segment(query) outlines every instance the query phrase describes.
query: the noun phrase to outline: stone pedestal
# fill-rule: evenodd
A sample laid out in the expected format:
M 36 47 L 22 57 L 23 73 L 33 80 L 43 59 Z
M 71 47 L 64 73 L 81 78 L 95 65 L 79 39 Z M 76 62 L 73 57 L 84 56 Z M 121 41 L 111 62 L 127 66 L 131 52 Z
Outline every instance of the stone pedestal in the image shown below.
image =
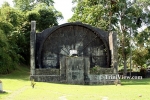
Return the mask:
M 3 91 L 2 81 L 0 79 L 0 92 Z
M 60 63 L 61 67 L 60 65 L 60 69 L 61 81 L 71 84 L 85 84 L 85 77 L 88 76 L 89 72 L 90 63 L 89 62 L 89 58 L 83 57 L 65 57 L 67 58 L 63 58 Z

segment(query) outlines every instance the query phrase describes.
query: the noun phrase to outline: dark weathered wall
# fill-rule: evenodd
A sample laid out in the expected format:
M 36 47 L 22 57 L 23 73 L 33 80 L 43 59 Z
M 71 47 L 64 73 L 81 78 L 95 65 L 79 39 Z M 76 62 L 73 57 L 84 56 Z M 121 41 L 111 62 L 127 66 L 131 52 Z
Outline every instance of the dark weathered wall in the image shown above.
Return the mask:
M 69 50 L 70 50 L 74 49 L 78 51 L 78 56 L 80 57 L 82 56 L 91 58 L 90 59 L 90 67 L 93 67 L 97 65 L 101 67 L 110 67 L 110 59 L 111 57 L 109 49 L 108 38 L 108 33 L 101 30 L 97 28 L 92 27 L 88 25 L 80 23 L 68 23 L 63 25 L 62 25 L 44 30 L 43 32 L 37 34 L 36 39 L 37 37 L 36 52 L 36 62 L 37 60 L 36 68 L 49 68 L 47 67 L 55 68 L 59 68 L 60 66 L 59 61 L 64 57 L 69 56 Z
M 113 83 L 115 79 L 107 79 L 106 75 L 107 76 L 116 76 L 117 66 L 117 51 L 116 47 L 117 47 L 115 34 L 109 33 L 109 34 L 106 32 L 100 29 L 93 27 L 92 26 L 80 23 L 69 23 L 46 29 L 42 32 L 41 33 L 37 33 L 35 38 L 35 34 L 31 34 L 32 39 L 31 40 L 31 47 L 35 46 L 35 56 L 30 60 L 35 62 L 36 70 L 34 66 L 33 68 L 34 63 L 32 62 L 31 71 L 31 79 L 34 79 L 35 81 L 52 82 L 62 83 L 79 84 L 111 84 Z M 76 50 L 78 54 L 74 57 L 70 56 L 70 50 Z M 99 68 L 95 70 L 96 66 L 97 67 Z

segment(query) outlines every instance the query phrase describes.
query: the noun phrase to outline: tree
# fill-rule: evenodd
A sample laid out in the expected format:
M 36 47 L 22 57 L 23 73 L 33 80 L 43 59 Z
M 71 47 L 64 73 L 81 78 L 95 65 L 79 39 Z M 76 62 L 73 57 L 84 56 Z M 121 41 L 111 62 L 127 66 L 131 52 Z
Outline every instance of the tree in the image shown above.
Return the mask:
M 8 6 L 9 8 L 10 4 L 9 3 L 5 1 L 2 5 L 2 7 L 7 7 Z
M 126 75 L 127 71 L 127 60 L 129 59 L 130 43 L 131 42 L 130 39 L 135 37 L 138 33 L 138 28 L 139 28 L 146 22 L 146 18 L 148 18 L 148 5 L 150 2 L 147 0 L 144 1 L 146 2 L 142 2 L 142 0 L 131 0 L 133 1 L 127 0 L 93 0 L 74 0 L 73 2 L 77 3 L 77 6 L 73 9 L 74 13 L 73 17 L 68 21 L 80 21 L 84 23 L 87 23 L 92 25 L 103 29 L 107 31 L 116 31 L 118 34 L 118 42 L 119 54 L 121 59 L 124 66 L 124 75 Z M 100 23 L 98 27 L 97 24 L 90 23 L 92 22 L 96 22 L 95 23 L 99 22 Z M 94 12 L 97 14 L 92 14 L 92 11 Z M 105 28 L 101 27 L 105 24 Z M 101 12 L 98 14 L 95 12 Z M 99 5 L 99 9 L 98 7 Z M 89 20 L 88 18 L 89 16 Z
M 15 5 L 18 9 L 10 7 L 8 3 L 6 2 L 4 3 L 0 9 L 0 66 L 1 64 L 0 70 L 0 74 L 5 74 L 9 73 L 16 68 L 15 66 L 20 63 L 27 64 L 29 64 L 30 56 L 30 43 L 31 20 L 33 20 L 37 21 L 37 31 L 41 31 L 46 28 L 51 27 L 55 26 L 53 25 L 58 25 L 58 23 L 57 21 L 62 18 L 63 18 L 61 13 L 56 10 L 53 6 L 53 1 L 51 0 L 14 0 L 15 4 Z
M 98 27 L 102 29 L 107 30 L 108 24 L 109 24 L 108 19 L 108 18 L 104 16 L 105 10 L 103 9 L 103 5 L 99 4 L 99 0 L 92 0 L 94 1 L 88 0 L 74 0 L 73 3 L 77 3 L 77 6 L 73 8 L 73 12 L 74 12 L 73 16 L 72 16 L 70 20 L 69 18 L 69 22 L 74 22 L 79 21 L 83 23 L 90 24 L 90 25 Z
M 146 21 L 147 15 L 143 10 L 147 9 L 147 6 L 143 7 L 145 8 L 139 6 L 139 4 L 143 4 L 140 0 L 134 1 L 125 0 L 127 1 L 122 1 L 112 0 L 116 2 L 112 4 L 114 5 L 113 6 L 111 5 L 112 16 L 111 21 L 111 27 L 116 31 L 117 31 L 119 39 L 119 48 L 121 48 L 121 50 L 120 55 L 122 56 L 124 68 L 124 75 L 126 75 L 127 69 L 127 61 L 129 58 L 129 51 L 130 51 L 132 47 L 130 47 L 130 43 L 135 42 L 130 40 L 133 38 L 135 38 L 138 33 L 139 33 L 138 30 L 139 27 L 142 27 L 142 23 L 144 23 Z M 113 22 L 114 19 L 117 22 Z M 145 1 L 146 3 L 146 0 Z M 148 4 L 148 1 L 147 2 Z
M 15 7 L 24 12 L 24 11 L 27 12 L 25 11 L 30 11 L 37 5 L 41 3 L 44 3 L 48 6 L 53 6 L 53 2 L 54 4 L 53 0 L 13 0 L 14 4 Z
M 37 0 L 37 3 L 44 3 L 48 6 L 53 6 L 54 2 L 53 0 Z
M 141 66 L 142 66 L 147 63 L 150 58 L 150 44 L 149 46 L 150 42 L 150 35 L 149 31 L 150 27 L 147 27 L 144 31 L 140 32 L 135 38 L 136 47 L 135 48 L 133 51 L 133 55 L 134 53 L 133 58 L 134 64 Z M 140 58 L 142 59 L 139 59 Z
M 135 65 L 143 67 L 142 66 L 147 63 L 145 62 L 149 59 L 147 59 L 149 54 L 149 51 L 145 48 L 138 48 L 133 51 L 133 55 L 132 59 L 133 59 Z M 140 58 L 142 59 L 139 59 Z
M 9 69 L 11 69 L 7 66 L 11 66 L 12 62 L 11 58 L 10 57 L 7 52 L 8 52 L 9 48 L 8 42 L 6 36 L 3 32 L 4 31 L 0 30 L 0 48 L 1 46 L 0 51 L 0 64 L 1 66 L 0 70 L 0 74 L 7 73 L 9 73 Z M 8 60 L 8 64 L 7 62 Z
M 29 43 L 30 41 L 31 21 L 34 20 L 37 22 L 36 28 L 38 32 L 41 31 L 42 31 L 47 28 L 52 27 L 55 25 L 59 25 L 58 24 L 57 20 L 63 18 L 61 13 L 56 10 L 53 6 L 48 6 L 44 3 L 40 3 L 36 5 L 34 9 L 31 10 L 33 11 L 27 11 L 25 15 L 25 18 L 22 25 L 20 27 L 18 33 L 19 31 L 18 37 L 21 37 L 17 39 L 19 40 L 18 41 L 17 43 L 19 47 L 21 47 L 19 51 L 19 54 L 25 59 L 21 61 L 24 62 L 22 63 L 29 64 L 30 56 L 29 57 L 30 53 L 30 47 Z
M 26 11 L 33 10 L 31 9 L 35 6 L 33 4 L 34 0 L 13 0 L 14 6 L 20 10 L 24 12 Z
M 57 23 L 58 20 L 63 18 L 61 13 L 56 10 L 53 6 L 48 7 L 46 4 L 42 3 L 37 5 L 36 6 L 32 11 L 28 11 L 26 15 L 27 17 L 27 21 L 30 22 L 32 21 L 30 20 L 34 20 L 37 21 L 37 30 L 40 31 L 41 31 L 49 27 L 55 26 L 58 25 L 58 21 Z
M 17 41 L 16 43 L 18 36 L 14 33 L 16 33 L 16 31 L 21 23 L 22 20 L 21 19 L 23 18 L 18 10 L 16 10 L 7 5 L 3 5 L 2 9 L 1 7 L 0 10 L 0 37 L 1 41 L 0 44 L 1 46 L 0 51 L 0 55 L 1 65 L 2 65 L 0 70 L 0 74 L 3 73 L 10 73 L 13 69 L 17 68 L 15 67 L 18 62 L 19 64 L 19 58 L 20 60 L 21 56 L 18 52 L 20 48 L 19 46 L 18 48 Z

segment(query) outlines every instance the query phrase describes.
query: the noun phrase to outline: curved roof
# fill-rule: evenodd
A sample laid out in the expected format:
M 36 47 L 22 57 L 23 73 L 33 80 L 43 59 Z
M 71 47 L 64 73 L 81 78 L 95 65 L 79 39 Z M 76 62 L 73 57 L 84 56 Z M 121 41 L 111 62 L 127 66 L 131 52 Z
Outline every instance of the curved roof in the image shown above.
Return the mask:
M 108 58 L 107 60 L 111 59 L 110 58 L 110 55 L 108 43 L 108 33 L 102 30 L 91 26 L 86 24 L 83 24 L 79 22 L 74 22 L 76 23 L 67 23 L 57 26 L 51 27 L 53 28 L 48 28 L 44 30 L 39 34 L 37 34 L 37 38 L 40 38 L 41 40 L 41 42 L 37 45 L 39 45 L 39 49 L 37 50 L 38 58 L 38 64 L 40 67 L 41 63 L 41 53 L 43 46 L 44 43 L 49 36 L 50 35 L 52 34 L 59 29 L 67 26 L 80 26 L 86 28 L 90 30 L 100 38 L 103 42 L 107 50 L 107 54 Z M 109 62 L 108 60 L 107 62 Z

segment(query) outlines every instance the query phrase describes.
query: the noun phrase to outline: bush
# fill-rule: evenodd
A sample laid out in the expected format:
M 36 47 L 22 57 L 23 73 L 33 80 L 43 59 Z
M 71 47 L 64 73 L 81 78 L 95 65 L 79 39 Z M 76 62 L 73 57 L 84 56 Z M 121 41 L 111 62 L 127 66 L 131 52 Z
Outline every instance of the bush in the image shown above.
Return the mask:
M 3 31 L 0 30 L 0 48 L 1 46 L 0 51 L 0 74 L 7 74 L 11 72 L 11 71 L 15 69 L 15 66 L 17 62 L 14 56 L 16 56 L 16 52 L 15 54 L 14 51 L 10 49 L 10 46 L 8 40 L 6 36 L 3 32 Z

